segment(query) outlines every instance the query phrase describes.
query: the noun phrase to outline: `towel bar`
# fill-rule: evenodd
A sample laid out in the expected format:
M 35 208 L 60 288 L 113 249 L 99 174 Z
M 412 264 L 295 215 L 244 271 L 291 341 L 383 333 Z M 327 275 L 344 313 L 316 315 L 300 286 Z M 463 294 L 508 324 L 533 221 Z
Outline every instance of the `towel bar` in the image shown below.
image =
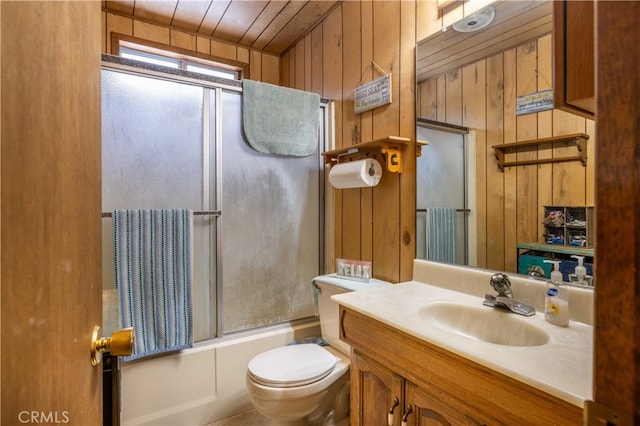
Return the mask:
M 468 209 L 456 209 L 456 212 L 469 212 L 472 210 Z M 427 209 L 416 209 L 416 212 L 421 213 L 426 213 Z
M 193 211 L 193 215 L 196 216 L 221 216 L 221 211 L 217 210 L 203 210 L 201 211 Z M 112 217 L 112 213 L 110 212 L 102 212 L 102 216 L 103 218 L 108 217 Z

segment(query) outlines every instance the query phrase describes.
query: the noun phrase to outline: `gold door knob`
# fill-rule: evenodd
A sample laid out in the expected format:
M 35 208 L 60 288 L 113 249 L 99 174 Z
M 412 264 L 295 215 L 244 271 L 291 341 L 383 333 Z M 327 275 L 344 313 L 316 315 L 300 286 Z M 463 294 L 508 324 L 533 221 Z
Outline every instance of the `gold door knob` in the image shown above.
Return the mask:
M 107 351 L 107 350 L 114 356 L 126 356 L 132 354 L 133 347 L 135 338 L 133 328 L 126 328 L 113 332 L 110 338 L 99 337 L 101 328 L 97 324 L 94 328 L 92 335 L 91 352 L 91 365 L 94 366 L 98 365 L 102 360 L 102 352 Z

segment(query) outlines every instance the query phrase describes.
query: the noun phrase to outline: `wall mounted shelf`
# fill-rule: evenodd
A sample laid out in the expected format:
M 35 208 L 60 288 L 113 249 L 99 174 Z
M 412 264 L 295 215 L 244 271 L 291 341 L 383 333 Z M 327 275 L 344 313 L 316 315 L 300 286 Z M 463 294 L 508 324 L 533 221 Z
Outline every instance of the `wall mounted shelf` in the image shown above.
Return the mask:
M 416 157 L 421 157 L 422 153 L 422 148 L 423 146 L 427 146 L 429 144 L 428 141 L 416 141 Z
M 322 153 L 323 155 L 325 164 L 334 165 L 344 161 L 350 161 L 381 156 L 382 158 L 381 164 L 390 172 L 402 173 L 402 157 L 405 149 L 411 141 L 410 138 L 395 136 L 388 136 L 388 137 Z
M 523 141 L 512 143 L 491 146 L 495 152 L 495 156 L 498 162 L 498 168 L 503 172 L 505 167 L 525 165 L 552 163 L 572 161 L 579 161 L 586 167 L 587 153 L 587 142 L 589 135 L 582 133 L 577 133 L 560 136 Z M 573 143 L 577 150 L 577 155 L 573 156 L 568 156 L 548 158 L 506 161 L 506 154 L 522 148 L 529 149 L 547 144 L 550 146 L 555 143 Z

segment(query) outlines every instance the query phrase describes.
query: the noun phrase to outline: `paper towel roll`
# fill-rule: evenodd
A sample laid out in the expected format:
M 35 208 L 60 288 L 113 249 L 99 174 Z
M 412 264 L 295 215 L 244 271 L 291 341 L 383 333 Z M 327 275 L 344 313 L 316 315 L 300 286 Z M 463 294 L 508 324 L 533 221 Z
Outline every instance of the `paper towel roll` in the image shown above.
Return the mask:
M 374 159 L 369 158 L 367 159 L 337 164 L 331 167 L 329 174 L 329 181 L 335 188 L 342 189 L 348 188 L 371 187 L 378 184 L 382 176 L 382 168 L 379 162 Z

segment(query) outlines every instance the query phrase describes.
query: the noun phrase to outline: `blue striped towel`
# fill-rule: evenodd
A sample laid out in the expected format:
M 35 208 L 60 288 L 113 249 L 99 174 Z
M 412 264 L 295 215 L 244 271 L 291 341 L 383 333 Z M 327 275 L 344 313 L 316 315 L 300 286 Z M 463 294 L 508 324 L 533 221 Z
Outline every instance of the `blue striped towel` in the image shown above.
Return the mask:
M 115 283 L 119 293 L 120 305 L 120 327 L 134 327 L 135 340 L 133 354 L 122 359 L 127 361 L 158 353 L 188 348 L 193 345 L 191 287 L 192 277 L 192 210 L 164 210 L 135 209 L 113 211 L 113 221 L 115 260 Z
M 426 244 L 426 258 L 430 260 L 456 264 L 456 259 L 457 249 L 456 245 L 457 239 L 457 217 L 455 208 L 427 208 Z

